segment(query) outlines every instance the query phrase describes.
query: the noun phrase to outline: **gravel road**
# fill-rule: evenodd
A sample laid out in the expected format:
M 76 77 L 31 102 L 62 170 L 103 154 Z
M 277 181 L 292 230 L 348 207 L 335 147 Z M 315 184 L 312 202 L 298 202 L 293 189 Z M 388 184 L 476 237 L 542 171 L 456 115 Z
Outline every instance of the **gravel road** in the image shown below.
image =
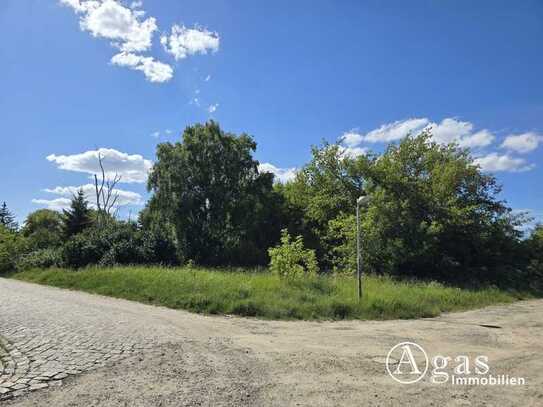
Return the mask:
M 5 406 L 275 406 L 367 406 L 426 405 L 431 406 L 508 405 L 543 406 L 543 299 L 419 320 L 319 322 L 269 321 L 234 317 L 204 316 L 116 299 L 4 279 L 0 279 L 0 350 L 0 405 Z M 423 347 L 428 355 L 467 356 L 472 360 L 479 355 L 487 356 L 490 374 L 524 378 L 526 383 L 518 386 L 434 384 L 429 373 L 416 383 L 407 385 L 398 383 L 387 374 L 384 360 L 392 346 L 405 341 L 415 342 Z

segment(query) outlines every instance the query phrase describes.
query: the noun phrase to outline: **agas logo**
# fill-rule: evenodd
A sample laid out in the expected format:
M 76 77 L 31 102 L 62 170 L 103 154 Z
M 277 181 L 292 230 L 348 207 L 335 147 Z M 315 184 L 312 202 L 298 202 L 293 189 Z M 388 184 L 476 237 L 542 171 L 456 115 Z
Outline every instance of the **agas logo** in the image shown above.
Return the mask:
M 389 352 L 386 358 L 386 368 L 390 376 L 399 383 L 406 384 L 410 384 L 418 382 L 425 376 L 429 366 L 428 356 L 422 347 L 415 343 L 411 342 L 403 342 L 394 346 Z
M 430 381 L 435 384 L 444 384 L 448 383 L 455 386 L 462 385 L 481 385 L 486 386 L 507 385 L 505 386 L 526 385 L 525 377 L 512 377 L 506 374 L 490 374 L 489 358 L 484 355 L 469 356 L 465 355 L 450 356 L 436 355 L 430 359 L 424 349 L 419 345 L 413 342 L 401 342 L 393 347 L 388 353 L 386 359 L 386 369 L 389 375 L 396 381 L 403 384 L 412 384 L 420 381 L 430 370 Z

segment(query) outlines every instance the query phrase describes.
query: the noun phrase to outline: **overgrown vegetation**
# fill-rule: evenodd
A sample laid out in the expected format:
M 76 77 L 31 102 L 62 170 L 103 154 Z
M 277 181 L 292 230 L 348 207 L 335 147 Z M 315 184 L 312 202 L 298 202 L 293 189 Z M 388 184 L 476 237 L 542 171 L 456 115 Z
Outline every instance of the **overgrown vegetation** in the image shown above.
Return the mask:
M 282 230 L 281 243 L 279 246 L 269 249 L 270 261 L 270 269 L 271 273 L 283 278 L 296 278 L 305 277 L 309 275 L 315 275 L 318 271 L 318 266 L 314 250 L 304 248 L 302 236 L 298 236 L 292 240 L 286 229 Z
M 499 303 L 507 303 L 530 296 L 488 288 L 475 291 L 446 287 L 438 283 L 410 282 L 395 281 L 389 277 L 370 276 L 364 280 L 365 294 L 361 303 L 357 301 L 354 278 L 346 276 L 309 275 L 298 279 L 284 279 L 269 273 L 248 270 L 244 272 L 209 270 L 198 268 L 117 267 L 113 268 L 88 268 L 79 272 L 59 269 L 41 270 L 31 270 L 16 274 L 14 278 L 37 283 L 78 290 L 175 308 L 210 314 L 232 314 L 274 319 L 385 319 L 431 317 L 443 312 L 464 310 Z
M 5 202 L 0 208 L 0 273 L 36 268 L 63 267 L 78 269 L 91 266 L 138 265 L 160 265 L 177 266 L 185 264 L 219 267 L 250 266 L 269 266 L 274 275 L 312 281 L 315 274 L 352 276 L 356 268 L 355 202 L 361 195 L 369 198 L 361 212 L 362 266 L 366 273 L 412 280 L 438 281 L 449 285 L 478 287 L 495 286 L 506 289 L 540 291 L 543 287 L 543 234 L 540 225 L 528 237 L 521 232 L 526 216 L 516 215 L 499 197 L 500 188 L 495 178 L 480 171 L 468 150 L 453 144 L 443 145 L 433 142 L 429 130 L 417 136 L 408 135 L 379 155 L 370 153 L 352 157 L 337 143 L 312 147 L 312 159 L 297 174 L 294 180 L 285 184 L 274 183 L 273 174 L 260 172 L 253 154 L 257 145 L 249 135 L 225 133 L 216 122 L 187 127 L 180 142 L 158 144 L 156 159 L 148 180 L 151 197 L 136 222 L 121 220 L 115 216 L 115 184 L 122 179 L 117 176 L 110 180 L 99 156 L 102 179 L 95 177 L 96 201 L 91 203 L 81 190 L 73 197 L 70 208 L 61 213 L 41 209 L 30 214 L 20 230 Z M 232 282 L 242 279 L 231 274 Z

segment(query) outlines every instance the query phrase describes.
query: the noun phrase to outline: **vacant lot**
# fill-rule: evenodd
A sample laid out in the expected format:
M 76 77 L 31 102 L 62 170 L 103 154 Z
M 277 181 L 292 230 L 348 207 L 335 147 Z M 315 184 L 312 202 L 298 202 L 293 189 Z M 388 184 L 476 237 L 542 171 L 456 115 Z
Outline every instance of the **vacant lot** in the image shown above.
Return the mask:
M 64 288 L 74 289 L 179 309 L 211 314 L 230 314 L 275 319 L 400 319 L 437 316 L 442 312 L 472 309 L 499 303 L 509 303 L 521 298 L 530 298 L 528 294 L 506 292 L 491 288 L 476 290 L 466 290 L 448 287 L 435 283 L 398 282 L 388 278 L 371 276 L 364 278 L 364 297 L 359 303 L 356 294 L 356 280 L 350 277 L 316 277 L 294 280 L 282 279 L 265 272 L 222 271 L 188 268 L 119 267 L 106 269 L 93 268 L 77 271 L 59 269 L 26 271 L 13 276 L 17 279 Z

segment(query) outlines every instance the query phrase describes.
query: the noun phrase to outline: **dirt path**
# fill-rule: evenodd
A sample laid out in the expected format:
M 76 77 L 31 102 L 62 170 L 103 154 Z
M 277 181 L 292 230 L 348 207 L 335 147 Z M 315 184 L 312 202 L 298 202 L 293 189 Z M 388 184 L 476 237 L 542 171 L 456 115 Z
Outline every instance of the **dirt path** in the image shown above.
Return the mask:
M 543 299 L 421 320 L 372 322 L 294 322 L 266 321 L 233 317 L 209 317 L 121 300 L 36 285 L 0 278 L 0 334 L 15 351 L 11 381 L 25 377 L 29 380 L 27 388 L 19 391 L 12 400 L 1 402 L 5 406 L 89 406 L 270 405 L 332 406 L 353 405 L 431 405 L 436 406 L 479 405 L 543 405 Z M 527 384 L 519 386 L 474 386 L 432 383 L 429 373 L 416 384 L 404 385 L 397 383 L 387 374 L 384 360 L 391 347 L 403 341 L 415 342 L 423 347 L 428 355 L 467 356 L 472 360 L 478 355 L 487 355 L 490 374 L 524 378 Z M 55 376 L 40 376 L 49 387 L 28 393 L 32 376 L 45 373 Z

